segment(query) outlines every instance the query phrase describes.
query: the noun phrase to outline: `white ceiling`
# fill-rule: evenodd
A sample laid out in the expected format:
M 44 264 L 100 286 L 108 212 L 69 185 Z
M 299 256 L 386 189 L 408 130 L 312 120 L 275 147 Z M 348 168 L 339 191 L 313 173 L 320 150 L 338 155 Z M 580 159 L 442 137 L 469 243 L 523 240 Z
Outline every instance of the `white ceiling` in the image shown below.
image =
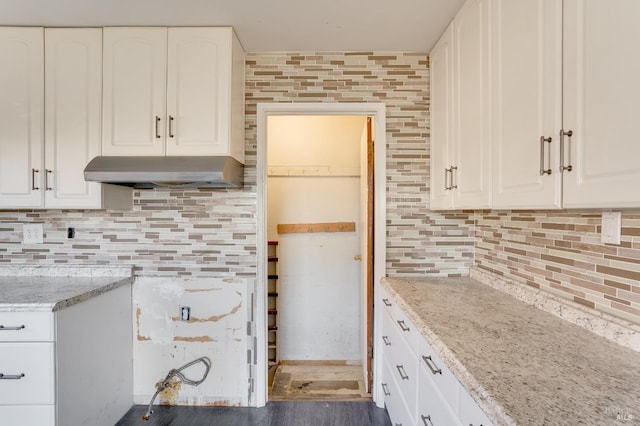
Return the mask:
M 464 0 L 206 0 L 0 0 L 0 25 L 59 26 L 233 26 L 247 52 L 316 51 L 384 51 L 429 52 Z

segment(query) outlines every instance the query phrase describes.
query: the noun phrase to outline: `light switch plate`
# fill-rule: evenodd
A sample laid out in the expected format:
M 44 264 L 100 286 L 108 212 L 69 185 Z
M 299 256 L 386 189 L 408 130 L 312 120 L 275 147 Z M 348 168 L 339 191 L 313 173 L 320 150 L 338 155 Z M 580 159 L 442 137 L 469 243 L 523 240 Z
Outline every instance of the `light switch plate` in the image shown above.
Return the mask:
M 614 244 L 620 244 L 621 238 L 621 212 L 602 212 L 601 237 L 601 242 L 605 243 Z
M 35 224 L 23 224 L 23 244 L 43 244 L 43 226 L 40 222 Z

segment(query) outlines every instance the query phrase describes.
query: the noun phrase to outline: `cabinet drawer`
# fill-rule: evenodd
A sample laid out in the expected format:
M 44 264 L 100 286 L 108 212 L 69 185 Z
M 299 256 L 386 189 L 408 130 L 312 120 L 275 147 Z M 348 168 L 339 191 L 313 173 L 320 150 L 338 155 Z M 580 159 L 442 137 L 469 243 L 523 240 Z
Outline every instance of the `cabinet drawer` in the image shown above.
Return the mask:
M 409 410 L 413 413 L 416 407 L 417 381 L 418 362 L 415 353 L 400 336 L 397 328 L 391 324 L 389 338 L 392 343 L 387 352 L 385 360 L 391 375 L 396 382 L 398 389 L 402 395 Z
M 381 381 L 382 393 L 387 410 L 393 426 L 408 426 L 413 425 L 412 416 L 413 411 L 409 412 L 401 393 L 398 388 L 393 377 L 392 371 L 389 368 L 386 362 L 383 368 L 383 376 Z
M 419 359 L 420 369 L 431 379 L 446 402 L 457 412 L 459 401 L 459 393 L 460 385 L 457 379 L 422 335 L 420 341 Z
M 53 341 L 54 334 L 53 319 L 53 312 L 0 312 L 0 338 L 0 342 L 8 342 L 13 341 L 17 342 L 30 341 Z
M 419 342 L 420 334 L 414 324 L 402 310 L 398 307 L 395 312 L 395 316 L 393 319 L 394 324 L 402 337 L 407 343 L 412 351 L 412 352 L 416 353 L 419 348 Z
M 5 376 L 0 379 L 0 404 L 4 405 L 27 404 L 54 404 L 54 343 L 0 343 L 0 372 Z
M 419 376 L 419 396 L 417 412 L 416 425 L 421 426 L 462 426 L 454 411 L 443 398 L 428 373 L 424 369 L 420 369 Z
M 35 426 L 55 426 L 55 405 L 38 405 L 4 406 L 0 406 L 0 420 L 1 424 L 6 425 Z

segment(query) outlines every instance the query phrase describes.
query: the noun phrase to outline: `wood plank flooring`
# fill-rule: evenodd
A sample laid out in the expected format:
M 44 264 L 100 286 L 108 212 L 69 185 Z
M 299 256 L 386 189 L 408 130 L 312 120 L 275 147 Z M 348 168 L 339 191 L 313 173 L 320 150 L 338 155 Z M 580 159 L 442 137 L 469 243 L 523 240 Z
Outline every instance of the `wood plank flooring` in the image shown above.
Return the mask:
M 304 426 L 308 425 L 319 426 L 390 426 L 391 422 L 385 409 L 377 408 L 373 402 L 334 402 L 300 401 L 271 401 L 264 407 L 258 408 L 218 407 L 153 406 L 153 413 L 148 421 L 143 421 L 142 417 L 148 406 L 133 406 L 129 411 L 115 426 L 123 426 L 138 425 L 151 426 L 206 426 L 210 425 L 223 426 Z

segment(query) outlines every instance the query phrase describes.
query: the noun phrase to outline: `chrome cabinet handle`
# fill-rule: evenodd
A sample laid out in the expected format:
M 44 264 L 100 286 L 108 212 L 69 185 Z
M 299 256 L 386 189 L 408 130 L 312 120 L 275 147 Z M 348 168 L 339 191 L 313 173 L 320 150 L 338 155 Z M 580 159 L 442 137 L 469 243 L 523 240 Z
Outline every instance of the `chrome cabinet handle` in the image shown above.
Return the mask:
M 382 383 L 383 392 L 385 396 L 389 396 L 391 395 L 389 391 L 388 390 L 388 385 L 386 383 Z
M 386 307 L 387 305 L 388 307 L 392 305 L 389 301 L 390 300 L 385 298 L 383 299 L 382 300 Z
M 4 330 L 9 331 L 16 331 L 21 330 L 26 328 L 25 325 L 15 326 L 8 326 L 0 325 L 0 331 Z
M 409 378 L 409 377 L 404 369 L 403 365 L 396 365 L 396 367 L 400 376 L 402 380 L 408 380 Z
M 32 168 L 32 190 L 39 190 L 40 188 L 36 186 L 36 174 L 39 173 L 39 170 L 34 168 Z
M 564 156 L 564 136 L 571 138 L 573 134 L 572 130 L 566 131 L 563 129 L 561 129 L 559 134 L 560 136 L 560 171 L 561 173 L 565 171 L 570 172 L 572 171 L 571 158 L 571 144 L 569 138 L 568 145 L 568 160 L 569 164 L 565 167 Z
M 451 166 L 451 184 L 450 189 L 456 189 L 458 188 L 456 180 L 454 178 L 455 174 L 457 174 L 457 171 L 458 167 L 456 166 Z
M 424 362 L 425 362 L 433 374 L 442 374 L 442 370 L 436 366 L 431 357 L 432 356 L 422 356 Z
M 49 177 L 53 170 L 45 169 L 45 190 L 48 191 L 52 190 L 52 189 L 49 185 Z
M 25 378 L 25 374 L 23 373 L 16 375 L 11 375 L 0 373 L 0 379 L 5 380 L 18 380 L 23 378 L 24 376 Z
M 421 419 L 422 419 L 424 425 L 427 426 L 433 426 L 430 415 L 428 416 L 421 415 Z
M 386 346 L 390 346 L 391 344 L 390 340 L 389 340 L 388 336 L 382 336 L 382 339 L 385 345 Z
M 161 137 L 159 133 L 159 126 L 161 118 L 159 116 L 155 116 L 155 136 L 156 138 L 160 138 Z
M 542 176 L 546 174 L 552 175 L 550 153 L 551 149 L 550 148 L 550 144 L 552 141 L 552 137 L 545 138 L 544 136 L 540 136 L 540 175 Z M 548 167 L 546 170 L 544 167 L 544 142 L 549 143 L 548 156 Z
M 170 115 L 169 118 L 169 136 L 170 138 L 174 138 L 173 127 L 174 117 Z
M 397 322 L 399 325 L 402 331 L 407 332 L 411 329 L 405 324 L 404 320 L 397 320 Z
M 444 190 L 446 191 L 451 189 L 451 188 L 448 184 L 448 176 L 450 171 L 451 173 L 451 169 L 445 168 L 444 171 Z

